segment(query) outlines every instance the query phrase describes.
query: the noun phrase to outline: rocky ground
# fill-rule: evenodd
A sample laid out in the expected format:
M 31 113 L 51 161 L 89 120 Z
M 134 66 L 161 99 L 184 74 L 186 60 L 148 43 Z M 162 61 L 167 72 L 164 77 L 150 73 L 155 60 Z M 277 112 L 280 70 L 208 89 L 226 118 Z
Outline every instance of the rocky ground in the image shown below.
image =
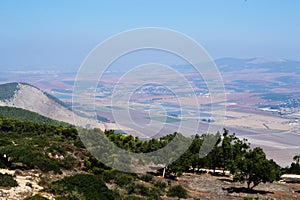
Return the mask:
M 45 182 L 49 182 L 58 180 L 66 176 L 72 175 L 77 172 L 67 171 L 64 172 L 64 173 L 60 175 L 48 174 L 44 174 L 38 170 L 16 170 L 0 169 L 0 173 L 6 174 L 5 173 L 13 175 L 14 179 L 17 181 L 18 185 L 17 187 L 6 188 L 4 187 L 0 187 L 0 200 L 20 200 L 33 195 L 38 194 L 47 198 L 51 200 L 55 199 L 53 195 L 48 193 L 42 192 L 43 186 Z
M 242 188 L 247 186 L 246 184 L 234 183 L 230 177 L 222 176 L 214 176 L 207 174 L 203 174 L 199 175 L 195 174 L 186 174 L 178 179 L 178 183 L 184 186 L 190 193 L 191 197 L 195 198 L 199 198 L 203 200 L 207 199 L 222 200 L 243 199 L 245 197 L 249 197 L 262 199 L 287 200 L 293 200 L 300 199 L 300 184 L 291 183 L 287 183 L 281 182 L 261 184 L 254 188 L 256 190 L 251 193 Z
M 44 189 L 42 187 L 38 185 L 39 179 L 39 173 L 33 170 L 27 171 L 26 172 L 18 170 L 13 170 L 1 169 L 0 172 L 4 174 L 6 173 L 9 174 L 13 175 L 15 180 L 19 183 L 17 187 L 7 188 L 0 188 L 0 200 L 4 200 L 9 199 L 14 200 L 21 199 L 25 197 L 30 196 L 35 193 L 39 191 L 40 189 Z
M 171 181 L 171 185 L 181 184 L 188 190 L 190 198 L 188 199 L 215 200 L 242 200 L 246 197 L 258 198 L 260 200 L 293 200 L 300 199 L 300 183 L 290 183 L 280 182 L 261 184 L 257 186 L 253 192 L 248 192 L 245 188 L 247 184 L 243 184 L 232 182 L 232 178 L 225 176 L 213 176 L 209 174 L 198 174 L 186 173 L 177 180 Z M 19 185 L 18 187 L 8 188 L 0 188 L 0 200 L 4 200 L 8 199 L 13 200 L 18 200 L 35 194 L 39 194 L 50 199 L 54 199 L 53 195 L 41 192 L 42 186 L 42 179 L 40 172 L 33 170 L 28 170 L 24 171 L 18 170 L 12 170 L 0 169 L 0 173 L 5 173 L 12 174 L 17 181 Z M 53 181 L 62 178 L 62 177 L 71 174 L 63 174 L 63 175 L 47 177 Z M 156 180 L 167 182 L 168 180 L 161 177 L 155 177 Z M 170 198 L 165 196 L 164 199 L 171 200 L 179 198 Z

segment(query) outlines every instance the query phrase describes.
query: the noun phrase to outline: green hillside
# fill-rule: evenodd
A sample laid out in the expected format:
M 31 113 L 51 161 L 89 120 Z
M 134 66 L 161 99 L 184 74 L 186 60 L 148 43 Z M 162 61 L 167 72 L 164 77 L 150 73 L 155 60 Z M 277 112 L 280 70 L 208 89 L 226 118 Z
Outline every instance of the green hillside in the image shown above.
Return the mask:
M 120 199 L 160 199 L 165 193 L 166 183 L 154 180 L 153 176 L 148 175 L 140 176 L 118 171 L 105 166 L 97 159 L 87 152 L 81 142 L 76 129 L 50 125 L 43 123 L 37 123 L 2 117 L 0 117 L 0 167 L 3 168 L 23 170 L 23 174 L 28 169 L 38 170 L 40 181 L 37 183 L 43 186 L 45 191 L 51 194 L 55 195 L 55 199 L 74 199 L 78 200 L 83 199 L 90 200 L 101 199 L 105 200 Z M 151 142 L 144 142 L 135 138 L 140 145 L 149 150 L 157 148 L 153 144 L 161 143 L 156 138 L 155 143 Z M 125 141 L 135 139 L 131 136 L 118 138 L 122 141 L 119 144 L 122 148 Z M 13 177 L 6 175 L 0 175 L 6 177 L 1 186 L 13 181 Z M 110 131 L 105 134 L 116 139 L 120 135 Z M 112 190 L 107 188 L 106 183 L 113 184 L 116 189 Z M 25 199 L 47 199 L 36 195 Z M 143 185 L 140 181 L 151 182 Z M 99 134 L 101 134 L 101 130 L 95 129 Z M 8 187 L 16 187 L 15 183 Z M 59 178 L 53 179 L 54 176 Z
M 159 138 L 153 138 L 149 140 L 141 140 L 135 136 L 118 134 L 111 130 L 103 132 L 99 129 L 78 129 L 20 120 L 0 116 L 0 168 L 13 169 L 18 169 L 24 173 L 22 176 L 33 176 L 28 174 L 28 170 L 34 170 L 39 176 L 39 180 L 34 181 L 45 189 L 40 191 L 54 195 L 56 199 L 74 199 L 78 200 L 113 199 L 128 200 L 132 199 L 153 200 L 161 200 L 167 197 L 182 198 L 197 197 L 186 189 L 186 182 L 179 182 L 175 178 L 181 176 L 186 178 L 190 176 L 184 173 L 201 174 L 200 168 L 229 170 L 232 174 L 233 178 L 226 177 L 229 186 L 237 186 L 237 182 L 246 183 L 247 189 L 241 186 L 241 190 L 252 193 L 257 191 L 252 189 L 261 183 L 277 181 L 281 173 L 300 173 L 299 156 L 295 158 L 295 162 L 288 169 L 280 169 L 273 160 L 268 160 L 265 154 L 261 148 L 250 149 L 250 144 L 244 139 L 237 138 L 234 134 L 230 134 L 225 128 L 223 134 L 215 134 L 197 135 L 187 138 L 180 134 L 176 133 Z M 88 147 L 93 147 L 93 153 L 100 147 L 109 145 L 106 140 L 101 140 L 106 137 L 115 144 L 108 148 L 101 160 L 112 161 L 116 164 L 120 162 L 127 163 L 128 167 L 141 167 L 149 162 L 138 157 L 132 159 L 125 154 L 118 157 L 110 151 L 117 147 L 136 153 L 146 153 L 161 149 L 175 140 L 174 151 L 181 147 L 178 142 L 185 140 L 190 140 L 191 144 L 185 153 L 180 156 L 177 160 L 164 168 L 165 174 L 162 178 L 162 169 L 150 174 L 136 174 L 118 171 L 107 166 L 93 156 L 83 145 L 80 138 L 85 138 Z M 0 187 L 16 187 L 16 177 L 0 173 Z M 217 138 L 216 143 L 206 157 L 199 157 L 200 147 L 207 147 L 207 140 L 212 141 Z M 151 163 L 161 163 L 160 159 L 154 155 L 151 159 Z M 36 195 L 25 199 L 47 199 Z M 170 151 L 171 158 L 174 152 Z M 217 176 L 223 175 L 216 172 Z
M 29 111 L 24 109 L 12 107 L 3 106 L 0 106 L 0 117 L 3 117 L 12 118 L 24 121 L 29 121 L 39 123 L 45 123 L 50 125 L 67 126 L 71 126 L 70 124 L 51 119 L 34 112 Z

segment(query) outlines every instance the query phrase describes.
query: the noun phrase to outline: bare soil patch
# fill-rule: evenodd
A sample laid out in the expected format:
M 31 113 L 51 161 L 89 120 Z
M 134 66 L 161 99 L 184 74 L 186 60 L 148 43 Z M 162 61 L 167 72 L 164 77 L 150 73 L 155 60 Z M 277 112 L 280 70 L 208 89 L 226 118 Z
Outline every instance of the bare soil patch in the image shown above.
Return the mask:
M 192 174 L 188 173 L 180 177 L 178 183 L 183 185 L 189 192 L 192 198 L 209 199 L 231 200 L 234 199 L 242 199 L 245 197 L 250 197 L 262 199 L 272 199 L 289 200 L 300 199 L 300 184 L 284 183 L 280 182 L 272 183 L 261 184 L 255 187 L 253 191 L 248 191 L 246 188 L 246 184 L 241 184 L 237 182 L 233 182 L 231 177 L 214 176 L 207 174 Z

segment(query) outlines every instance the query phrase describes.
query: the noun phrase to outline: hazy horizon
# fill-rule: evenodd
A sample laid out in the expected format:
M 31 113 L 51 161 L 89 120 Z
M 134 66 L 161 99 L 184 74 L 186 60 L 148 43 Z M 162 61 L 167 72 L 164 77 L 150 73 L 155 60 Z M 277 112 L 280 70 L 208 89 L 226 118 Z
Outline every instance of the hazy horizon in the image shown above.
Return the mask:
M 261 1 L 257 0 L 221 1 L 191 1 L 187 2 L 177 1 L 159 1 L 143 2 L 137 1 L 123 2 L 113 1 L 101 2 L 95 1 L 81 2 L 65 1 L 61 2 L 45 1 L 41 2 L 31 1 L 1 1 L 0 6 L 0 20 L 1 24 L 0 41 L 1 46 L 0 53 L 0 69 L 17 69 L 21 70 L 26 68 L 41 69 L 49 69 L 54 68 L 71 69 L 78 68 L 91 50 L 101 42 L 111 36 L 130 29 L 146 27 L 159 27 L 171 29 L 181 32 L 194 39 L 207 50 L 208 54 L 214 59 L 225 57 L 250 58 L 259 57 L 274 59 L 282 58 L 292 60 L 300 60 L 300 42 L 299 38 L 300 28 L 297 24 L 300 18 L 299 8 L 300 2 L 296 1 Z

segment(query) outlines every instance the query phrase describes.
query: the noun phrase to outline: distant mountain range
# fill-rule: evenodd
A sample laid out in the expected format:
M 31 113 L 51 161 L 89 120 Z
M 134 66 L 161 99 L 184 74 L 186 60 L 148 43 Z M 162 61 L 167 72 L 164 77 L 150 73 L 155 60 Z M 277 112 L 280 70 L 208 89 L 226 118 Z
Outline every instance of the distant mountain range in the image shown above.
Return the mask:
M 296 61 L 284 59 L 277 59 L 255 58 L 242 59 L 234 58 L 220 58 L 222 59 L 217 59 L 216 58 L 215 63 L 218 67 L 220 71 L 225 72 L 238 71 L 248 69 L 265 69 L 265 72 L 272 73 L 270 72 L 274 72 L 278 73 L 280 72 L 287 73 L 291 73 L 291 72 L 295 73 L 300 74 L 300 61 Z

